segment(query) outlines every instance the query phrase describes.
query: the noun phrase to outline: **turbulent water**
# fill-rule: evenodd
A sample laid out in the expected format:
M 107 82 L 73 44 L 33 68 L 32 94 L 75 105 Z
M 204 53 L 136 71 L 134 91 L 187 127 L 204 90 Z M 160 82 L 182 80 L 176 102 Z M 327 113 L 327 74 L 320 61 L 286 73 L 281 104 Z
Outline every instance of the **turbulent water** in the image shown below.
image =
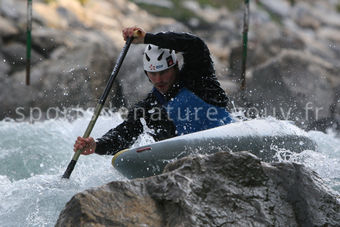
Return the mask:
M 0 226 L 54 226 L 60 212 L 73 195 L 88 188 L 102 185 L 110 181 L 127 180 L 111 167 L 111 157 L 95 155 L 81 156 L 69 180 L 60 179 L 73 155 L 72 148 L 76 137 L 83 134 L 92 114 L 84 111 L 84 116 L 73 121 L 62 119 L 32 123 L 9 120 L 0 121 Z M 318 151 L 305 151 L 300 154 L 293 155 L 286 151 L 278 150 L 278 156 L 282 157 L 281 161 L 286 161 L 287 153 L 291 160 L 302 163 L 316 171 L 335 192 L 340 194 L 340 140 L 332 132 L 326 133 L 311 131 L 309 135 L 318 145 Z M 93 137 L 98 137 L 122 121 L 121 116 L 117 113 L 109 116 L 101 116 L 92 132 Z M 150 136 L 142 135 L 134 146 L 145 144 L 151 141 Z

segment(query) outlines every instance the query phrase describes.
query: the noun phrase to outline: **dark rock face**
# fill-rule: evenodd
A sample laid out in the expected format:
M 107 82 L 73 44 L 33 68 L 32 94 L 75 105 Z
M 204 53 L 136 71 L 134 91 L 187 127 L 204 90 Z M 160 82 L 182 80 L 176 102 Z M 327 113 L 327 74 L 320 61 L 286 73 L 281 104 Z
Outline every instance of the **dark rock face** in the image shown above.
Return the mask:
M 58 108 L 75 106 L 90 107 L 95 105 L 96 101 L 94 97 L 98 97 L 106 83 L 111 72 L 108 66 L 112 65 L 113 51 L 115 48 L 112 44 L 109 49 L 97 42 L 89 42 L 85 43 L 80 43 L 74 47 L 61 47 L 56 50 L 50 59 L 38 63 L 31 69 L 31 86 L 25 86 L 23 83 L 25 76 L 25 71 L 19 71 L 10 77 L 6 78 L 0 86 L 4 92 L 0 95 L 0 99 L 4 100 L 2 111 L 7 109 L 8 113 L 0 113 L 0 118 L 4 116 L 10 116 L 16 119 L 19 117 L 18 112 L 29 115 L 29 111 L 33 108 L 39 107 L 43 111 L 49 112 L 51 108 Z
M 279 30 L 275 24 L 271 23 L 266 23 L 261 26 L 261 31 L 256 31 L 259 33 L 255 40 L 248 43 L 247 63 L 247 67 L 250 68 L 258 66 L 262 64 L 281 53 L 282 51 L 287 50 L 296 50 L 303 51 L 305 48 L 305 43 L 295 34 L 286 29 Z M 230 76 L 234 78 L 239 78 L 241 74 L 242 50 L 242 46 L 238 45 L 231 49 L 230 57 L 229 61 L 230 69 Z M 271 34 L 271 36 L 265 35 L 267 34 Z
M 113 182 L 98 188 L 85 191 L 74 196 L 68 203 L 58 219 L 56 226 L 156 226 L 337 226 L 340 222 L 340 202 L 333 194 L 326 189 L 321 180 L 314 172 L 300 165 L 291 163 L 278 163 L 274 164 L 262 163 L 254 156 L 246 152 L 234 153 L 219 152 L 213 155 L 189 157 L 177 161 L 167 166 L 164 174 L 144 179 L 138 179 L 127 182 Z
M 326 132 L 329 129 L 331 129 L 339 131 L 340 129 L 340 86 L 339 86 L 334 89 L 335 90 L 335 94 L 333 102 L 331 106 L 330 107 L 330 116 L 328 117 L 319 119 L 309 124 L 307 129 L 310 130 L 317 130 Z
M 253 73 L 253 77 L 249 82 L 247 98 L 254 106 L 259 114 L 275 116 L 280 119 L 291 120 L 296 121 L 301 127 L 311 122 L 330 116 L 330 108 L 334 101 L 334 97 L 333 86 L 335 85 L 333 81 L 337 74 L 336 69 L 326 62 L 317 57 L 313 57 L 307 54 L 302 54 L 295 51 L 285 51 L 276 58 L 257 68 Z

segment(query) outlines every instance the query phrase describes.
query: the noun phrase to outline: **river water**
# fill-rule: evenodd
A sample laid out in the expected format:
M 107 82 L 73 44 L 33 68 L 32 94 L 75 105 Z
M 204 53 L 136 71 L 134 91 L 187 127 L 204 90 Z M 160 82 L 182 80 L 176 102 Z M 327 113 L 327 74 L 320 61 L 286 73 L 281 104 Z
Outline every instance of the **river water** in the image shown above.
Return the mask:
M 80 157 L 70 179 L 60 179 L 73 155 L 73 144 L 77 136 L 82 135 L 92 115 L 91 111 L 85 111 L 82 117 L 72 121 L 64 119 L 55 119 L 32 123 L 9 120 L 0 121 L 0 226 L 54 226 L 61 210 L 73 195 L 86 189 L 102 185 L 111 181 L 120 180 L 127 180 L 111 167 L 111 156 L 105 156 L 93 155 Z M 316 131 L 311 131 L 307 133 L 318 145 L 318 151 L 307 151 L 291 156 L 289 161 L 293 160 L 309 167 L 318 173 L 324 180 L 327 186 L 336 193 L 340 195 L 340 139 L 332 132 L 324 133 Z M 91 135 L 96 138 L 120 123 L 122 119 L 118 113 L 113 113 L 106 116 L 101 116 L 98 120 Z M 150 136 L 142 135 L 134 146 L 147 144 L 152 140 Z M 284 155 L 281 161 L 287 161 Z

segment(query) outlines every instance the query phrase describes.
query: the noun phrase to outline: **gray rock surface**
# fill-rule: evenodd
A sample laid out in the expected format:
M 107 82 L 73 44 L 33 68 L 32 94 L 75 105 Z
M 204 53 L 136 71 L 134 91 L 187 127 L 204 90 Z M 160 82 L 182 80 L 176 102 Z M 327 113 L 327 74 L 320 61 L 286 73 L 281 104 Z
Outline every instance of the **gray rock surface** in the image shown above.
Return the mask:
M 2 37 L 8 37 L 13 36 L 18 34 L 19 32 L 18 28 L 17 28 L 13 25 L 12 21 L 8 20 L 5 18 L 1 16 L 0 17 L 0 33 Z
M 334 101 L 334 86 L 337 82 L 336 77 L 340 71 L 327 62 L 317 57 L 295 51 L 284 51 L 281 55 L 257 68 L 253 73 L 253 77 L 249 80 L 248 93 L 248 99 L 254 106 L 252 107 L 257 109 L 258 114 L 273 115 L 281 119 L 289 120 L 293 120 L 302 125 L 309 122 L 330 116 L 330 108 Z
M 2 50 L 4 57 L 5 60 L 6 58 L 6 62 L 12 66 L 11 69 L 14 70 L 18 71 L 23 70 L 26 66 L 26 52 L 22 50 L 26 50 L 26 45 L 24 45 L 20 43 L 11 43 L 2 48 Z M 33 65 L 37 63 L 43 59 L 43 56 L 42 56 L 35 51 L 33 49 L 31 52 L 31 64 Z M 10 72 L 13 73 L 13 72 L 14 71 Z
M 44 1 L 34 1 L 33 8 L 32 47 L 31 62 L 31 86 L 25 86 L 26 43 L 26 5 L 18 0 L 0 1 L 0 54 L 1 62 L 0 67 L 1 79 L 0 88 L 3 92 L 0 95 L 1 108 L 0 113 L 0 118 L 11 117 L 16 120 L 21 119 L 21 112 L 28 116 L 32 108 L 37 108 L 44 112 L 51 108 L 56 109 L 75 107 L 94 107 L 104 89 L 124 43 L 121 34 L 121 29 L 126 26 L 138 24 L 146 29 L 150 30 L 154 27 L 175 22 L 170 19 L 156 19 L 152 16 L 148 15 L 133 4 L 124 0 L 120 0 L 113 2 L 102 0 L 92 2 L 83 6 L 77 1 L 58 0 L 48 4 Z M 118 79 L 108 100 L 111 101 L 112 106 L 119 107 L 126 102 L 126 97 L 137 97 L 135 88 L 131 87 L 131 83 L 135 82 L 136 74 L 141 65 L 136 63 L 137 56 L 129 62 L 124 62 L 119 78 L 128 78 L 128 84 L 124 83 L 124 88 Z M 141 85 L 139 92 L 146 87 Z
M 10 72 L 10 67 L 9 65 L 2 54 L 0 52 L 0 75 L 4 75 L 0 78 L 4 79 L 7 75 L 8 77 L 9 70 Z
M 305 44 L 302 39 L 295 34 L 288 30 L 284 29 L 279 30 L 275 24 L 271 22 L 262 25 L 261 31 L 257 33 L 256 39 L 251 40 L 248 44 L 247 67 L 250 68 L 255 68 L 277 56 L 283 51 L 288 50 L 298 50 L 303 51 L 305 48 Z M 230 55 L 229 63 L 230 67 L 230 76 L 233 78 L 240 78 L 241 72 L 242 51 L 242 47 L 238 44 L 232 48 Z M 271 36 L 267 36 L 264 34 L 271 34 Z
M 312 171 L 298 164 L 290 163 L 263 163 L 254 156 L 246 152 L 234 153 L 221 152 L 208 156 L 200 156 L 188 157 L 177 161 L 167 166 L 164 174 L 148 178 L 124 182 L 114 182 L 76 194 L 66 205 L 55 226 L 338 226 L 340 222 L 340 202 L 339 197 L 331 193 L 324 185 L 321 179 Z
M 10 93 L 1 96 L 0 103 L 4 103 L 0 112 L 0 118 L 17 116 L 8 114 L 19 106 L 45 108 L 55 106 L 55 99 L 61 105 L 81 106 L 85 107 L 90 106 L 104 87 L 124 42 L 121 36 L 121 29 L 126 26 L 139 25 L 147 31 L 191 31 L 180 23 L 168 18 L 154 17 L 130 1 L 126 0 L 109 1 L 105 0 L 90 1 L 82 6 L 77 0 L 57 0 L 49 4 L 42 0 L 35 1 L 33 5 L 32 54 L 32 80 L 33 86 L 28 90 L 23 83 L 25 71 L 24 67 L 26 38 L 26 2 L 19 0 L 0 0 L 0 56 L 3 61 L 0 65 L 1 79 L 7 83 L 0 83 L 0 89 Z M 250 1 L 250 17 L 247 68 L 247 87 L 257 91 L 258 97 L 269 97 L 261 83 L 252 84 L 251 76 L 255 76 L 257 81 L 265 81 L 269 78 L 275 78 L 272 70 L 263 70 L 263 65 L 271 65 L 274 59 L 278 61 L 284 60 L 281 56 L 285 50 L 294 50 L 300 53 L 291 57 L 304 55 L 322 59 L 329 64 L 328 68 L 339 69 L 340 45 L 339 34 L 340 18 L 337 2 L 332 0 L 298 1 L 293 5 L 287 0 L 279 0 L 274 3 L 267 1 Z M 183 2 L 183 6 L 201 16 L 206 21 L 203 25 L 193 18 L 198 24 L 191 27 L 193 33 L 202 37 L 210 49 L 215 63 L 216 73 L 223 87 L 229 95 L 232 101 L 236 100 L 236 105 L 242 105 L 237 102 L 239 94 L 239 80 L 240 76 L 243 15 L 243 9 L 232 11 L 225 8 L 205 7 L 194 2 Z M 130 106 L 145 96 L 151 87 L 141 67 L 141 54 L 144 47 L 133 45 L 123 65 L 110 100 L 117 107 L 123 105 Z M 311 97 L 312 105 L 324 107 L 322 117 L 329 117 L 330 100 L 334 100 L 334 88 L 340 84 L 339 72 L 331 72 L 332 70 L 315 69 L 314 61 L 307 60 L 299 70 L 304 76 L 294 77 L 294 83 L 302 84 L 306 81 L 313 85 L 309 91 L 297 92 L 290 92 L 291 106 L 298 105 L 302 93 Z M 287 68 L 277 67 L 275 74 L 287 75 Z M 277 62 L 293 69 L 289 71 L 296 71 L 298 66 Z M 74 91 L 74 75 L 78 75 L 76 81 L 79 92 Z M 302 118 L 294 116 L 290 119 L 298 122 Z M 295 87 L 289 88 L 290 82 L 286 83 L 287 90 L 293 91 Z M 306 124 L 312 123 L 315 119 L 308 117 Z M 324 78 L 332 77 L 330 85 Z M 97 74 L 89 79 L 88 72 Z M 72 68 L 77 69 L 77 72 L 67 73 Z M 324 95 L 327 88 L 330 93 Z M 56 88 L 46 93 L 51 87 Z M 169 8 L 176 6 L 170 3 Z M 85 79 L 90 85 L 84 84 Z M 297 63 L 302 58 L 297 57 Z M 21 100 L 16 93 L 20 93 Z

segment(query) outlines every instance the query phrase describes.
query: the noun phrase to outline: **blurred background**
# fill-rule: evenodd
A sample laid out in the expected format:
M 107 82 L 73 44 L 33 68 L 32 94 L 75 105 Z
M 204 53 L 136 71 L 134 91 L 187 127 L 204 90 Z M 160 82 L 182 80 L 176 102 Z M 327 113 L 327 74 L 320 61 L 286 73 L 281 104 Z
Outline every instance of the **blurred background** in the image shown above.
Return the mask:
M 124 44 L 121 33 L 124 27 L 137 25 L 150 32 L 168 31 L 189 32 L 199 36 L 208 44 L 214 62 L 217 77 L 230 99 L 229 108 L 233 116 L 263 117 L 269 123 L 273 120 L 270 116 L 291 121 L 307 131 L 309 137 L 318 144 L 317 150 L 293 154 L 283 148 L 276 151 L 281 162 L 289 161 L 301 163 L 316 172 L 338 195 L 340 191 L 340 135 L 329 129 L 326 133 L 309 129 L 325 130 L 331 128 L 339 131 L 340 61 L 340 0 L 250 0 L 249 26 L 247 52 L 246 83 L 244 94 L 240 88 L 245 2 L 240 0 L 78 0 L 32 0 L 32 9 L 30 85 L 26 86 L 26 60 L 28 0 L 0 0 L 0 214 L 1 226 L 54 226 L 61 210 L 75 193 L 113 181 L 125 180 L 111 165 L 111 157 L 95 155 L 80 158 L 70 180 L 66 181 L 60 180 L 73 154 L 72 148 L 75 138 L 83 133 L 93 113 L 93 109 L 104 89 Z M 130 107 L 148 93 L 152 87 L 142 69 L 142 55 L 145 45 L 131 45 L 106 104 L 106 110 L 97 122 L 91 135 L 95 139 L 122 122 L 122 107 Z M 140 136 L 134 146 L 142 146 L 152 142 L 151 135 L 145 134 Z M 266 132 L 267 128 L 265 124 L 257 130 Z
M 26 118 L 31 115 L 49 111 L 49 117 L 64 108 L 77 107 L 85 108 L 94 107 L 104 88 L 124 43 L 121 34 L 122 27 L 138 25 L 149 32 L 169 31 L 188 32 L 198 35 L 205 41 L 210 49 L 220 83 L 230 97 L 230 111 L 246 107 L 245 111 L 255 116 L 273 116 L 280 119 L 292 120 L 301 127 L 309 129 L 316 128 L 322 130 L 328 127 L 338 127 L 340 103 L 340 0 L 264 0 L 250 1 L 247 68 L 245 100 L 240 100 L 240 88 L 243 21 L 245 10 L 245 2 L 238 0 L 181 0 L 33 0 L 32 21 L 31 77 L 29 86 L 25 86 L 26 61 L 27 0 L 0 0 L 0 119 L 11 118 L 15 120 Z M 152 87 L 142 69 L 142 55 L 145 45 L 132 45 L 112 90 L 107 107 L 116 110 L 122 106 L 129 107 L 148 93 Z

